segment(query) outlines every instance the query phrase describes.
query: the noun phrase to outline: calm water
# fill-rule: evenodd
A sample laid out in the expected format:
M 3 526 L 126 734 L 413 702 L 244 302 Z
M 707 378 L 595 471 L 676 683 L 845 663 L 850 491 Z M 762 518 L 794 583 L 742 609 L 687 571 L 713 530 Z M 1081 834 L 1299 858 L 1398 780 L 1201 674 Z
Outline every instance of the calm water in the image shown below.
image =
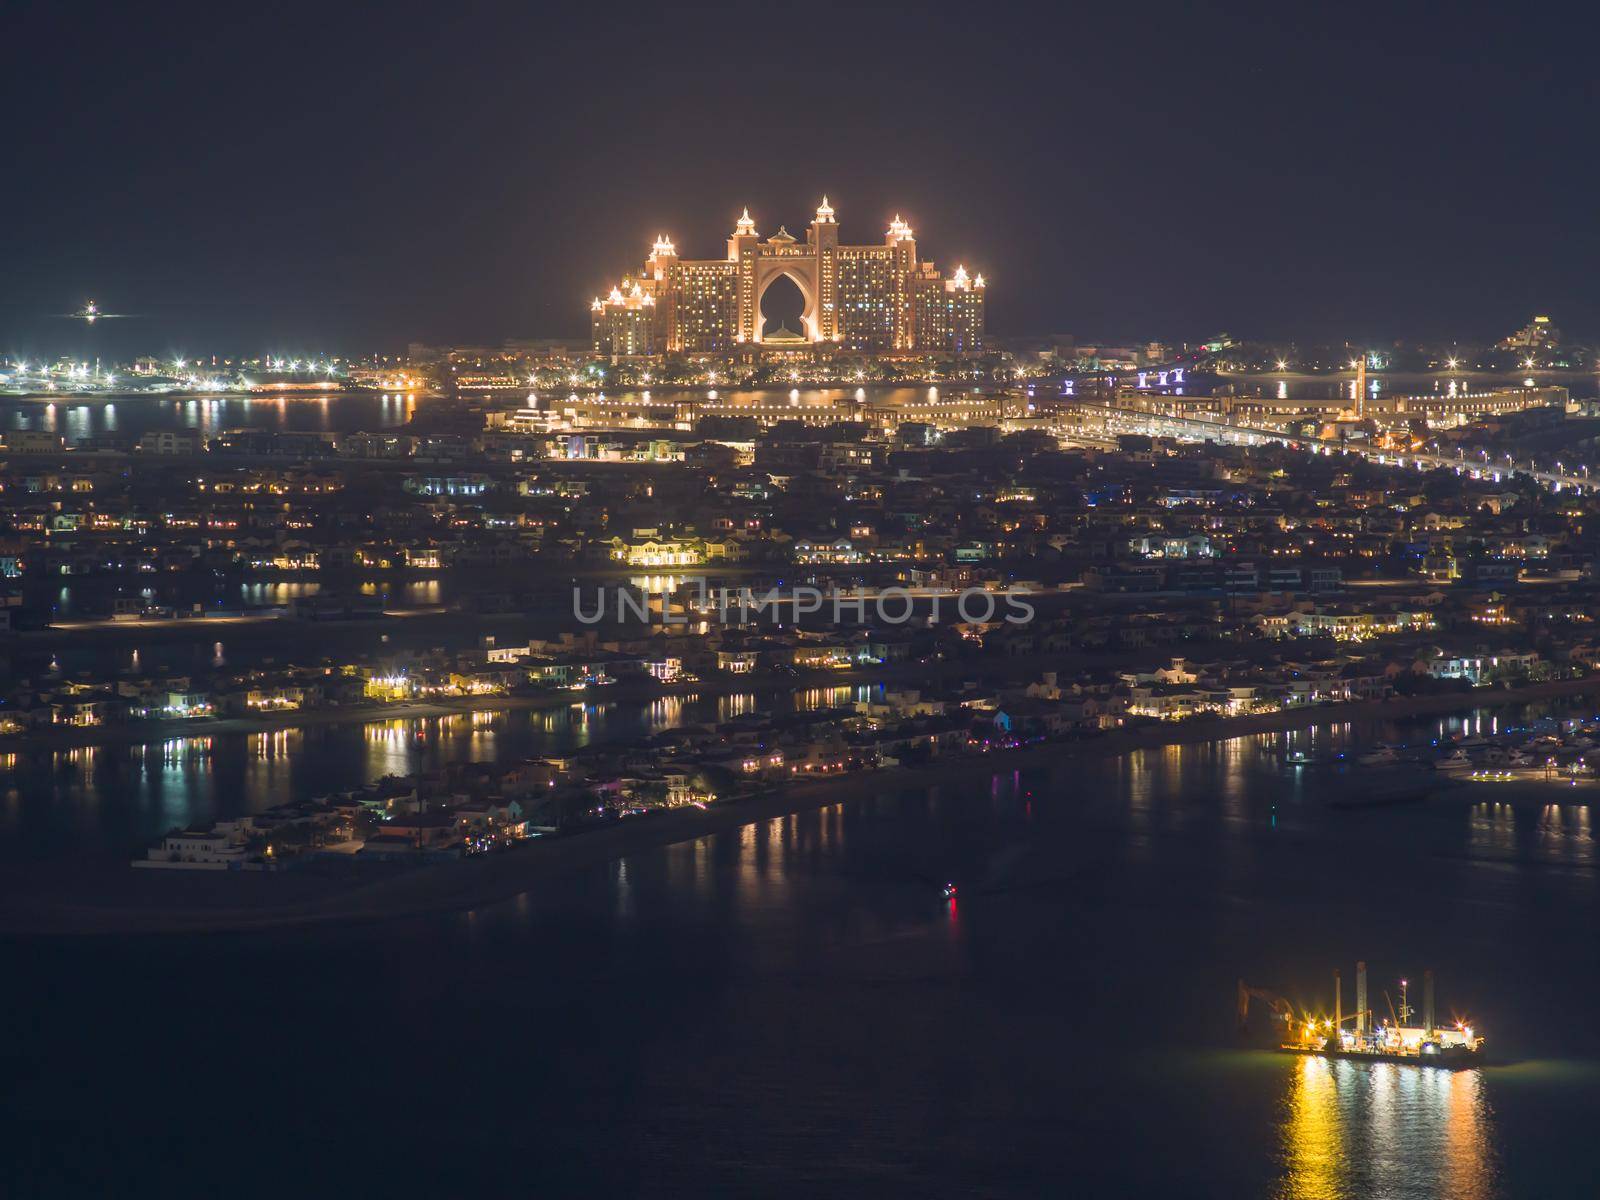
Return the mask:
M 195 429 L 208 436 L 236 428 L 331 432 L 373 431 L 404 425 L 423 408 L 441 402 L 409 395 L 372 393 L 336 394 L 321 396 L 240 396 L 132 397 L 114 400 L 89 400 L 67 397 L 52 403 L 0 397 L 0 429 L 43 430 L 60 434 L 70 447 L 77 439 L 107 433 L 135 439 L 148 430 Z
M 386 607 L 413 608 L 438 605 L 471 588 L 460 586 L 454 573 L 443 577 L 404 579 L 364 577 L 349 573 L 272 582 L 189 572 L 167 576 L 109 574 L 74 578 L 71 583 L 59 583 L 48 577 L 27 582 L 29 602 L 48 607 L 52 620 L 104 619 L 119 597 L 139 597 L 145 605 L 188 609 L 197 602 L 207 608 L 235 611 L 287 608 L 297 601 L 323 595 L 347 598 L 358 596 L 379 598 Z M 105 657 L 93 645 L 70 648 L 73 660 L 105 664 Z M 182 650 L 174 647 L 168 656 L 176 661 L 184 657 Z M 17 657 L 27 659 L 27 647 Z M 112 670 L 123 664 L 109 663 Z
M 240 396 L 133 397 L 109 401 L 65 397 L 53 403 L 0 397 L 0 429 L 44 430 L 62 435 L 69 446 L 78 439 L 107 433 L 133 439 L 150 430 L 193 428 L 208 436 L 236 428 L 331 432 L 375 431 L 403 425 L 432 408 L 450 407 L 452 401 L 411 395 L 365 393 L 276 396 Z M 931 394 L 928 387 L 865 386 L 813 387 L 719 390 L 719 397 L 746 402 L 810 404 L 858 399 L 874 402 L 922 402 Z M 606 393 L 620 399 L 670 404 L 676 396 L 704 396 L 707 390 L 657 389 L 651 392 L 625 391 Z M 947 385 L 934 390 L 936 394 L 951 396 L 970 391 L 970 384 L 959 388 Z M 516 404 L 515 393 L 499 397 L 497 403 Z M 544 399 L 559 401 L 559 390 Z
M 809 710 L 846 705 L 877 690 L 877 686 L 812 688 L 794 694 L 746 693 L 710 697 L 670 696 L 643 704 L 582 703 L 545 710 L 465 713 L 442 717 L 390 720 L 259 733 L 188 737 L 140 746 L 105 746 L 0 755 L 0 865 L 93 858 L 113 865 L 139 853 L 171 827 L 218 820 L 364 783 L 389 774 L 404 774 L 462 760 L 491 761 L 566 752 L 592 743 L 634 739 L 672 727 L 728 720 L 755 711 Z
M 261 1187 L 538 1194 L 997 1196 L 1547 1197 L 1590 1194 L 1588 1132 L 1600 1089 L 1600 1037 L 1586 1019 L 1600 976 L 1590 945 L 1600 908 L 1588 807 L 1563 794 L 1502 803 L 1467 789 L 1422 805 L 1360 812 L 1327 806 L 1370 785 L 1334 770 L 1285 774 L 1274 736 L 999 774 L 986 783 L 894 792 L 634 856 L 480 911 L 355 928 L 234 937 L 28 942 L 7 946 L 11 972 L 7 1106 L 23 1148 L 10 1165 L 14 1191 L 73 1192 L 104 1185 L 108 1168 L 119 1191 L 215 1189 L 218 1173 Z M 1440 1012 L 1468 1014 L 1491 1037 L 1498 1065 L 1456 1074 L 1296 1059 L 1242 1047 L 1232 1029 L 1233 987 L 1240 976 L 1301 1001 L 1331 1000 L 1331 969 L 1371 963 L 1375 1007 L 1400 973 L 1438 972 Z M 313 784 L 297 772 L 382 773 L 442 753 L 405 731 L 303 749 L 304 767 L 266 757 L 224 788 L 213 767 L 180 767 L 163 790 L 247 806 Z M 101 795 L 65 772 L 45 803 L 95 809 L 88 839 L 141 794 Z M 1328 750 L 1373 736 L 1426 740 L 1451 723 L 1320 730 L 1296 743 Z M 452 757 L 482 731 L 449 732 Z M 961 883 L 958 904 L 940 901 L 943 880 Z

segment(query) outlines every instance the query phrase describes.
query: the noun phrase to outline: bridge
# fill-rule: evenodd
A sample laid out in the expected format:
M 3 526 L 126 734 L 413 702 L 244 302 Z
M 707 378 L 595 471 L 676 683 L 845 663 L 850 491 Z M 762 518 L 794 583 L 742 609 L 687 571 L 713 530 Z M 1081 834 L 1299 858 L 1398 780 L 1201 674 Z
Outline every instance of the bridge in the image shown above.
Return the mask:
M 1177 408 L 1213 409 L 1224 414 L 1241 413 L 1307 416 L 1355 410 L 1359 415 L 1383 420 L 1436 419 L 1518 412 L 1529 408 L 1569 403 L 1569 388 L 1523 376 L 1519 384 L 1473 388 L 1469 377 L 1426 372 L 1400 373 L 1392 379 L 1350 371 L 1322 375 L 1290 372 L 1257 375 L 1218 373 L 1219 377 L 1272 386 L 1276 392 L 1260 388 L 1233 395 L 1231 386 L 1223 393 L 1192 390 L 1190 374 L 1213 375 L 1206 360 L 1170 362 L 1141 368 L 1090 373 L 1072 383 L 1138 394 Z M 1426 382 L 1433 379 L 1435 391 L 1408 393 L 1397 389 L 1409 382 Z M 1355 391 L 1364 378 L 1372 384 L 1358 404 Z M 1034 389 L 1047 386 L 1047 380 L 1027 380 Z
M 1099 413 L 1107 428 L 1117 433 L 1132 433 L 1191 441 L 1213 441 L 1220 444 L 1249 445 L 1275 444 L 1322 454 L 1356 454 L 1381 465 L 1414 470 L 1449 469 L 1469 478 L 1498 482 L 1519 476 L 1531 478 L 1553 492 L 1586 492 L 1592 483 L 1586 467 L 1578 472 L 1542 470 L 1530 462 L 1521 464 L 1512 457 L 1474 459 L 1412 451 L 1392 450 L 1345 441 L 1337 442 L 1296 436 L 1270 429 L 1236 425 L 1202 418 L 1164 415 L 1108 404 L 1074 400 L 1070 411 L 1090 410 Z

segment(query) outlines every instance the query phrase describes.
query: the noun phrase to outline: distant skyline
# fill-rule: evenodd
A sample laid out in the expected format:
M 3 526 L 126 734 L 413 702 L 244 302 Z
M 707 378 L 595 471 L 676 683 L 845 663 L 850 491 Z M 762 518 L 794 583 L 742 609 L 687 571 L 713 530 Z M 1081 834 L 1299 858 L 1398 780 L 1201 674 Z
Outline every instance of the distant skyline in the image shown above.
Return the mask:
M 11 16 L 6 93 L 9 219 L 0 226 L 0 353 L 395 350 L 410 342 L 586 335 L 588 297 L 637 264 L 659 232 L 695 248 L 718 247 L 746 204 L 765 234 L 783 223 L 798 235 L 825 191 L 850 238 L 870 239 L 902 212 L 941 264 L 985 271 L 995 336 L 1064 332 L 1087 338 L 1199 338 L 1220 330 L 1258 339 L 1496 339 L 1543 311 L 1580 340 L 1600 332 L 1593 197 L 1600 174 L 1587 145 L 1594 109 L 1587 38 L 1505 20 L 1504 9 L 1341 8 L 1338 23 L 1260 11 L 965 7 L 944 12 L 903 7 L 510 9 L 396 4 L 368 11 L 170 5 L 161 18 L 122 6 L 37 7 Z M 91 299 L 139 318 L 77 332 L 53 316 Z

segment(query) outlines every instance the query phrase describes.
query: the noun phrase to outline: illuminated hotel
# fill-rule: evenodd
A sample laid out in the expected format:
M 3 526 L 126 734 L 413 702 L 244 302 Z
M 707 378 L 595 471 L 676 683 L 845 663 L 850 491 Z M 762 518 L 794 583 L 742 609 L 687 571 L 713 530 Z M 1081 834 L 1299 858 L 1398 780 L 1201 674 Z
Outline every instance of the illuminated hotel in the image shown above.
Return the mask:
M 783 228 L 763 240 L 746 209 L 728 239 L 726 258 L 694 260 L 680 258 L 670 237 L 656 240 L 640 274 L 626 278 L 606 296 L 591 303 L 593 350 L 615 358 L 660 354 L 757 354 L 814 349 L 832 349 L 875 354 L 931 353 L 965 355 L 983 350 L 986 284 L 983 275 L 970 276 L 962 266 L 946 279 L 931 262 L 919 261 L 913 229 L 897 215 L 878 245 L 841 245 L 835 212 L 825 196 L 802 242 Z M 803 333 L 768 328 L 760 306 L 769 286 L 786 277 L 801 293 Z

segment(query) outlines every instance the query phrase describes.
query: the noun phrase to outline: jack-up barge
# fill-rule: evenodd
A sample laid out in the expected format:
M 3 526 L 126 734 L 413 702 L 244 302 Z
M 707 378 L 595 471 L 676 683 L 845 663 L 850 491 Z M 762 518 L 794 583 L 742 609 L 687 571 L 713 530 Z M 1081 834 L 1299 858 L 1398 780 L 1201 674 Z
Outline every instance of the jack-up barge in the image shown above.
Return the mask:
M 1399 980 L 1399 1007 L 1389 1001 L 1392 1020 L 1375 1023 L 1367 1001 L 1367 963 L 1357 962 L 1355 1012 L 1346 1015 L 1342 1008 L 1342 983 L 1336 971 L 1334 1011 L 1332 1017 L 1298 1013 L 1281 995 L 1238 981 L 1238 1014 L 1241 1031 L 1246 1028 L 1251 999 L 1263 1002 L 1284 1025 L 1279 1052 L 1434 1067 L 1457 1068 L 1481 1065 L 1484 1041 L 1465 1020 L 1443 1028 L 1435 1022 L 1433 971 L 1424 972 L 1424 996 L 1421 1025 L 1408 1024 L 1415 1011 L 1408 1005 L 1408 981 Z

